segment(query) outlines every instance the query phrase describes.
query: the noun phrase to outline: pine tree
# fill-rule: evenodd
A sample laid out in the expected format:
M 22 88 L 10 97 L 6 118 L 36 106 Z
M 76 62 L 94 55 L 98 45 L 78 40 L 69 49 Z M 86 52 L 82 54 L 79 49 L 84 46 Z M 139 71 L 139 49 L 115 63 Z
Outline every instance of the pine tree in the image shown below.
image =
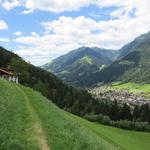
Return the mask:
M 126 103 L 124 103 L 120 111 L 119 116 L 120 116 L 120 120 L 131 120 L 132 116 L 130 108 Z

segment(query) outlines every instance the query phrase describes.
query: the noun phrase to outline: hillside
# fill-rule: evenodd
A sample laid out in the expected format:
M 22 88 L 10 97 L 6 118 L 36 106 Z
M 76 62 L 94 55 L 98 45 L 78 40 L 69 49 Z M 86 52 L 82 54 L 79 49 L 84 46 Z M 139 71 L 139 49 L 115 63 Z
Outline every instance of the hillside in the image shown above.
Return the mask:
M 56 59 L 50 63 L 43 66 L 44 69 L 53 71 L 55 74 L 67 83 L 83 87 L 89 87 L 94 86 L 98 84 L 101 84 L 116 81 L 130 82 L 145 83 L 150 83 L 150 72 L 149 68 L 150 68 L 149 64 L 150 54 L 150 32 L 148 32 L 138 37 L 134 40 L 117 51 L 96 48 L 89 48 L 83 47 L 77 50 L 71 52 L 66 55 L 60 57 Z
M 8 68 L 12 70 L 18 74 L 19 76 L 19 83 L 32 88 L 35 90 L 39 91 L 45 96 L 49 99 L 50 99 L 58 106 L 68 111 L 81 116 L 85 115 L 89 110 L 93 110 L 94 108 L 94 101 L 88 93 L 84 90 L 79 89 L 69 86 L 65 84 L 53 74 L 42 69 L 34 66 L 26 62 L 21 58 L 17 55 L 1 47 L 0 48 L 0 68 Z
M 71 150 L 92 150 L 114 150 L 118 149 L 123 150 L 125 149 L 130 150 L 148 150 L 150 146 L 149 140 L 150 138 L 150 133 L 135 132 L 127 131 L 123 130 L 102 125 L 95 124 L 61 110 L 44 97 L 40 95 L 40 93 L 36 92 L 29 88 L 19 85 L 14 84 L 0 79 L 0 118 L 0 132 L 1 130 L 0 139 L 0 149 L 7 150 Z
M 143 83 L 150 83 L 150 62 L 149 64 L 150 56 L 150 32 L 146 33 L 148 34 L 144 34 L 137 38 L 132 42 L 127 45 L 120 50 L 121 54 L 120 53 L 119 59 L 114 62 L 109 66 L 98 72 L 97 72 L 86 78 L 86 82 L 88 83 L 88 86 L 92 86 L 97 84 L 100 83 L 106 83 L 116 81 L 130 82 Z
M 117 51 L 112 50 L 102 49 L 94 47 L 95 48 L 84 47 L 82 47 L 78 49 L 70 52 L 68 54 L 61 56 L 57 58 L 51 62 L 42 66 L 44 69 L 52 72 L 62 79 L 64 81 L 67 83 L 74 85 L 80 85 L 80 82 L 84 81 L 87 77 L 88 76 L 98 71 L 112 63 L 116 58 L 118 53 L 117 52 Z
M 26 62 L 21 58 L 17 55 L 2 48 L 0 48 L 0 59 L 2 60 L 0 63 L 0 67 L 3 67 L 11 69 L 18 74 L 19 78 L 19 83 L 26 86 L 30 87 L 35 90 L 39 91 L 58 106 L 63 109 L 74 114 L 79 116 L 84 117 L 89 114 L 99 115 L 103 115 L 105 121 L 105 117 L 109 120 L 108 124 L 111 124 L 112 121 L 127 120 L 131 121 L 132 124 L 134 120 L 135 122 L 135 117 L 132 110 L 127 106 L 126 105 L 127 109 L 124 111 L 124 106 L 119 107 L 120 112 L 117 118 L 115 117 L 114 113 L 116 113 L 115 107 L 116 103 L 109 100 L 105 101 L 102 99 L 97 101 L 96 99 L 91 96 L 91 94 L 86 91 L 85 90 L 66 85 L 54 75 L 53 74 L 34 66 Z M 136 130 L 149 131 L 147 124 L 145 124 L 145 127 L 141 129 L 141 125 L 140 128 L 135 125 L 135 127 L 129 129 Z M 146 114 L 144 118 L 143 115 L 138 115 L 137 117 L 136 115 L 136 120 L 145 121 L 149 121 Z M 140 109 L 144 114 L 148 111 L 147 110 L 147 106 L 142 106 L 146 109 Z M 129 115 L 121 115 L 123 112 Z M 118 125 L 116 126 L 119 127 L 123 127 L 119 125 Z M 120 124 L 116 122 L 115 122 L 115 124 Z M 104 109 L 107 108 L 107 111 Z
M 3 130 L 0 135 L 0 149 L 15 150 L 51 150 L 49 149 L 56 150 L 84 149 L 90 150 L 92 149 L 96 150 L 101 149 L 109 149 L 111 145 L 108 144 L 90 131 L 89 131 L 71 118 L 72 116 L 63 111 L 58 108 L 45 98 L 38 93 L 28 88 L 26 88 L 20 85 L 10 84 L 6 81 L 0 80 L 0 107 L 1 105 L 0 114 L 0 130 L 4 129 Z
M 124 46 L 120 49 L 120 53 L 118 57 L 121 58 L 125 57 L 125 56 L 134 51 L 143 43 L 148 41 L 150 38 L 150 32 L 143 34 L 142 35 L 138 37 L 130 43 Z

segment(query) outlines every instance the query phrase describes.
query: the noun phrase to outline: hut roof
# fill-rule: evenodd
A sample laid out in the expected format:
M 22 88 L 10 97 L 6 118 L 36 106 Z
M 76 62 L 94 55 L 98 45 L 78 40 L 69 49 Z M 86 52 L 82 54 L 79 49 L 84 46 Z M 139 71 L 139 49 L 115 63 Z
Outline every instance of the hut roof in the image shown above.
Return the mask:
M 13 75 L 13 73 L 9 71 L 2 69 L 0 69 L 0 75 Z

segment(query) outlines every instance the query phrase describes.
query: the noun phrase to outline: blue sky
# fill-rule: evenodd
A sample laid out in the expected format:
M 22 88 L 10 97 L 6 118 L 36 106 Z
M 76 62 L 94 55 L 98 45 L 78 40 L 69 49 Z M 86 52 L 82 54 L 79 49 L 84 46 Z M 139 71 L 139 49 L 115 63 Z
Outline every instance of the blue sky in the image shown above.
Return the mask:
M 126 0 L 91 0 L 64 0 L 60 1 L 54 0 L 0 0 L 0 45 L 8 49 L 13 51 L 18 54 L 26 60 L 29 61 L 35 65 L 41 65 L 50 61 L 55 58 L 72 50 L 78 48 L 82 46 L 88 46 L 92 47 L 95 46 L 105 48 L 118 49 L 127 43 L 131 41 L 136 37 L 143 33 L 150 31 L 150 4 L 149 0 L 138 0 L 134 1 Z

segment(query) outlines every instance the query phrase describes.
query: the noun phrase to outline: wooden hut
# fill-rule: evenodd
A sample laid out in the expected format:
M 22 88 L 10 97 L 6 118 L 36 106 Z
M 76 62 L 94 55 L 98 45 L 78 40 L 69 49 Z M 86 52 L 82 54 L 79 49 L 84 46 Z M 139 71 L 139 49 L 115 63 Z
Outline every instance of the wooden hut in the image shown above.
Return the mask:
M 8 81 L 18 83 L 18 76 L 14 73 L 13 72 L 6 69 L 0 69 L 0 77 L 8 80 Z

